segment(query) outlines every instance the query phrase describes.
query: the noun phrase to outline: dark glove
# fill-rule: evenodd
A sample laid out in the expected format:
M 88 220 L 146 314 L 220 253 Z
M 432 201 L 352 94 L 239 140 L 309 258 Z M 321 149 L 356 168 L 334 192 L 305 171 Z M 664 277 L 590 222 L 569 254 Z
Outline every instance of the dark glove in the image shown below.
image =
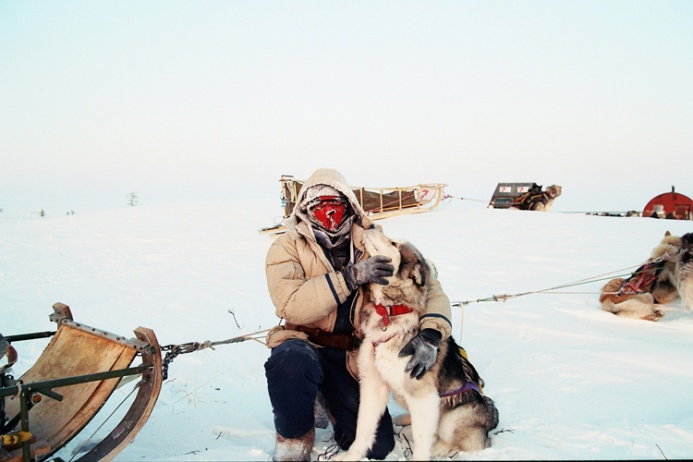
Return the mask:
M 346 267 L 343 272 L 344 277 L 350 289 L 355 290 L 358 285 L 373 282 L 384 285 L 388 285 L 388 281 L 383 277 L 389 277 L 393 275 L 394 271 L 394 267 L 390 264 L 391 258 L 380 255 L 375 255 L 355 264 L 349 263 Z
M 410 377 L 419 380 L 430 370 L 436 360 L 438 348 L 441 340 L 441 333 L 434 329 L 428 328 L 418 333 L 399 353 L 399 357 L 414 355 L 407 365 L 404 371 L 411 371 Z

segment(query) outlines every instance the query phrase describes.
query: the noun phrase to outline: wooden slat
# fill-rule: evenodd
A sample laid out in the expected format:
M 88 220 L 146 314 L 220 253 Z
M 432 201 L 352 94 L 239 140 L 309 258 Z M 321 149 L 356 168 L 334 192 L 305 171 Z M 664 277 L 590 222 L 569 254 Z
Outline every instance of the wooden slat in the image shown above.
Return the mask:
M 80 331 L 65 325 L 61 325 L 47 348 L 37 362 L 21 379 L 24 383 L 29 383 L 125 368 L 131 363 L 136 353 L 135 349 Z M 63 396 L 63 401 L 58 401 L 44 396 L 42 400 L 31 409 L 30 416 L 31 432 L 40 440 L 45 440 L 53 447 L 61 447 L 83 428 L 108 398 L 117 385 L 119 378 L 99 382 L 90 382 L 61 388 L 54 390 Z

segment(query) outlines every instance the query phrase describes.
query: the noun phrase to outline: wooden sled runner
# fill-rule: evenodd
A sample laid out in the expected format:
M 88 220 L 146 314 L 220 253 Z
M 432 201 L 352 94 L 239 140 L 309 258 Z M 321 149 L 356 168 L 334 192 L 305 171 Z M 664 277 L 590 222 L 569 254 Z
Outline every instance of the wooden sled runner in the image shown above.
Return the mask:
M 154 407 L 162 385 L 162 363 L 160 346 L 152 330 L 140 327 L 134 330 L 136 338 L 130 339 L 74 322 L 69 307 L 61 303 L 55 303 L 50 319 L 58 324 L 58 331 L 4 337 L 10 343 L 52 336 L 50 342 L 35 364 L 13 384 L 11 378 L 0 383 L 0 401 L 4 400 L 7 425 L 0 420 L 0 434 L 3 443 L 0 449 L 0 462 L 45 460 L 64 446 L 86 426 L 109 398 L 123 377 L 141 375 L 136 396 L 125 416 L 108 435 L 77 460 L 82 461 L 110 461 L 131 442 L 147 421 Z M 138 354 L 141 358 L 141 365 L 130 367 Z
M 414 213 L 428 211 L 437 207 L 446 196 L 444 190 L 447 184 L 439 183 L 429 183 L 403 187 L 352 187 L 355 195 L 361 206 L 371 219 L 376 220 L 406 213 Z M 281 198 L 283 209 L 283 219 L 287 218 L 291 213 L 297 201 L 299 192 L 305 181 L 297 180 L 292 175 L 282 175 L 280 180 L 281 188 Z M 278 234 L 285 231 L 283 225 L 277 225 L 259 230 L 271 234 Z

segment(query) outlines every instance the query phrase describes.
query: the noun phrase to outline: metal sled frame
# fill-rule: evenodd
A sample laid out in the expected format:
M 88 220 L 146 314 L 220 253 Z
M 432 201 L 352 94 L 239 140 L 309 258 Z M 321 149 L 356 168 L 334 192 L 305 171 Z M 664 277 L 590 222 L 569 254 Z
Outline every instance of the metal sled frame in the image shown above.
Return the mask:
M 22 447 L 11 452 L 9 458 L 0 457 L 2 461 L 17 461 L 44 460 L 64 446 L 86 426 L 109 398 L 123 377 L 141 375 L 136 397 L 123 418 L 110 433 L 78 460 L 83 461 L 110 461 L 132 441 L 149 418 L 158 397 L 162 383 L 162 364 L 160 347 L 152 330 L 140 327 L 134 330 L 136 339 L 129 339 L 74 322 L 69 307 L 61 303 L 55 303 L 50 319 L 58 324 L 58 331 L 5 337 L 11 342 L 52 336 L 51 341 L 37 361 L 20 379 L 16 385 L 0 388 L 0 399 L 5 398 L 6 414 L 11 419 L 18 415 L 21 420 L 21 431 L 31 433 L 32 440 L 22 442 Z M 142 361 L 139 366 L 130 367 L 138 353 Z

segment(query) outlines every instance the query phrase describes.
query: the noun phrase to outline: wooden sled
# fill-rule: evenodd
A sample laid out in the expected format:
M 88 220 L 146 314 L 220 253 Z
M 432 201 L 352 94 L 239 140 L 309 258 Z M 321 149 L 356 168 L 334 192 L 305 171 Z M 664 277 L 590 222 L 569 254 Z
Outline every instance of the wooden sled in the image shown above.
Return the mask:
M 436 183 L 430 183 L 404 187 L 380 187 L 376 188 L 352 187 L 355 195 L 361 206 L 371 219 L 378 220 L 401 214 L 422 212 L 431 210 L 437 207 L 445 197 L 444 189 L 448 184 Z M 282 175 L 280 180 L 281 188 L 281 198 L 283 209 L 283 219 L 287 218 L 291 213 L 298 199 L 298 194 L 305 181 L 296 180 L 292 175 Z M 278 234 L 285 231 L 283 225 L 279 224 L 274 226 L 261 229 L 262 233 Z
M 160 346 L 152 330 L 140 327 L 134 330 L 136 338 L 129 339 L 74 322 L 69 307 L 61 303 L 55 303 L 50 319 L 58 324 L 58 331 L 5 337 L 10 342 L 52 336 L 49 344 L 33 366 L 13 385 L 0 387 L 0 400 L 5 399 L 5 413 L 11 427 L 19 419 L 19 426 L 0 431 L 0 435 L 16 434 L 21 443 L 17 449 L 5 445 L 0 451 L 0 462 L 45 460 L 65 445 L 88 424 L 109 398 L 123 377 L 141 375 L 135 398 L 126 414 L 111 432 L 77 460 L 82 461 L 110 461 L 131 442 L 147 421 L 157 400 L 162 384 L 162 363 Z M 137 355 L 141 355 L 141 365 L 134 367 L 130 366 Z

